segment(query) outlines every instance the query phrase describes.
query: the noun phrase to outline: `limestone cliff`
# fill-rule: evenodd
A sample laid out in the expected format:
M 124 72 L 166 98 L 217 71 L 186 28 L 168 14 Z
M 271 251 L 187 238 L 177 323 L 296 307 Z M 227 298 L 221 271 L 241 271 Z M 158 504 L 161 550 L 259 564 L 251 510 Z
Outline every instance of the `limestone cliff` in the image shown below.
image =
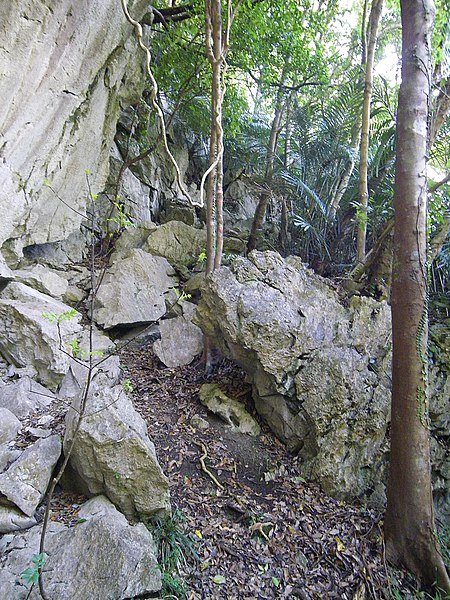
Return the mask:
M 26 245 L 61 240 L 78 231 L 85 211 L 87 193 L 86 170 L 91 172 L 91 183 L 94 191 L 101 191 L 108 174 L 110 151 L 121 107 L 138 99 L 144 81 L 143 54 L 137 50 L 132 28 L 123 15 L 120 0 L 38 0 L 21 0 L 0 3 L 0 99 L 0 205 L 2 216 L 0 223 L 0 248 L 13 266 Z M 133 16 L 140 19 L 149 7 L 145 0 L 133 0 L 128 3 Z M 59 200 L 46 184 L 46 179 L 63 201 Z

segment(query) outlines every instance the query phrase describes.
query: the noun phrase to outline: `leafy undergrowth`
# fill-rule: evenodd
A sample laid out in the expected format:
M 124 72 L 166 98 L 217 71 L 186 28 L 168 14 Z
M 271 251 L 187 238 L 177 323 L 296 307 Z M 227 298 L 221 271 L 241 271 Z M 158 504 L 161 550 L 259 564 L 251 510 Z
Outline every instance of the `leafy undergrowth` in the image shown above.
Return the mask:
M 131 381 L 135 406 L 146 421 L 162 466 L 170 481 L 174 519 L 157 525 L 164 584 L 164 598 L 248 600 L 279 598 L 359 600 L 393 598 L 419 598 L 413 581 L 403 574 L 389 570 L 383 557 L 382 525 L 379 513 L 363 506 L 346 504 L 328 497 L 316 486 L 306 483 L 301 476 L 301 462 L 287 451 L 262 423 L 262 434 L 257 438 L 233 433 L 202 406 L 198 399 L 199 388 L 204 381 L 220 383 L 230 396 L 249 402 L 250 391 L 241 370 L 224 360 L 207 379 L 200 364 L 176 369 L 165 368 L 153 354 L 150 347 L 128 348 L 120 355 L 126 378 Z M 202 469 L 199 458 L 206 452 L 205 464 L 216 479 L 217 483 Z M 199 416 L 209 423 L 205 430 L 197 425 Z

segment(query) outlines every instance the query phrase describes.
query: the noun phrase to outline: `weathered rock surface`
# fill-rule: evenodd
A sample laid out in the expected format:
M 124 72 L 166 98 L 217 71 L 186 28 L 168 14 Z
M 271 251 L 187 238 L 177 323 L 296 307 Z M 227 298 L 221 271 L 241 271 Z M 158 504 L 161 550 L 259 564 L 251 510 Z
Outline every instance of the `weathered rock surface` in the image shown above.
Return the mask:
M 162 320 L 160 323 L 160 333 L 161 339 L 156 341 L 153 346 L 155 353 L 158 357 L 167 367 L 172 368 L 189 364 L 203 350 L 203 334 L 199 327 L 193 324 L 191 319 L 195 310 L 195 305 L 183 301 L 183 315 L 177 318 Z
M 49 312 L 59 316 L 72 308 L 21 283 L 10 282 L 0 294 L 0 354 L 10 363 L 18 367 L 26 367 L 30 369 L 30 373 L 35 374 L 39 381 L 50 388 L 56 387 L 68 369 L 71 360 L 60 348 L 61 343 L 66 344 L 82 329 L 78 323 L 81 315 L 77 314 L 74 318 L 65 320 L 58 325 L 42 315 Z
M 224 420 L 230 427 L 234 431 L 255 436 L 260 434 L 260 427 L 256 420 L 248 413 L 244 405 L 235 399 L 231 398 L 225 394 L 218 384 L 203 384 L 200 389 L 199 396 L 202 403 L 212 412 Z
M 47 407 L 55 397 L 50 391 L 33 380 L 28 377 L 23 377 L 18 380 L 4 386 L 0 387 L 0 407 L 5 408 L 9 410 L 18 417 L 24 417 L 38 409 Z
M 15 280 L 25 284 L 35 289 L 56 299 L 62 300 L 63 297 L 66 293 L 68 286 L 68 282 L 66 278 L 54 270 L 47 268 L 42 265 L 36 264 L 34 266 L 16 270 L 14 272 Z
M 154 543 L 150 532 L 141 523 L 131 527 L 124 517 L 103 497 L 97 497 L 85 503 L 79 511 L 80 518 L 86 520 L 69 529 L 62 524 L 49 522 L 46 547 L 47 557 L 43 572 L 45 587 L 49 600 L 125 600 L 158 591 L 161 587 L 161 575 L 157 565 Z M 0 596 L 6 600 L 26 600 L 29 589 L 19 575 L 31 565 L 32 556 L 38 552 L 41 527 L 33 527 L 28 531 L 16 536 L 8 542 L 0 562 Z M 34 589 L 28 597 L 32 600 L 40 598 L 38 590 Z
M 353 297 L 347 307 L 342 304 L 337 294 L 328 284 L 293 257 L 284 260 L 273 252 L 253 252 L 248 259 L 237 259 L 230 268 L 222 268 L 206 281 L 195 320 L 220 348 L 243 366 L 253 383 L 255 406 L 278 436 L 302 456 L 305 475 L 319 482 L 326 492 L 338 497 L 351 499 L 363 495 L 379 505 L 384 502 L 388 452 L 387 429 L 390 418 L 390 373 L 391 369 L 390 310 L 386 303 L 367 298 Z M 448 375 L 433 368 L 430 374 L 430 411 L 432 442 L 432 458 L 435 505 L 442 519 L 450 517 L 450 458 L 447 450 L 450 442 L 450 383 Z
M 130 519 L 140 516 L 170 513 L 170 508 L 168 482 L 157 460 L 154 446 L 148 436 L 145 423 L 135 410 L 121 386 L 108 388 L 107 378 L 100 374 L 94 379 L 86 408 L 86 417 L 83 419 L 69 463 L 70 486 L 89 496 L 104 494 Z M 66 432 L 63 446 L 66 451 L 71 441 L 78 413 L 74 410 L 69 410 L 66 419 Z
M 164 257 L 153 256 L 139 249 L 135 249 L 125 258 L 115 263 L 107 271 L 96 298 L 94 313 L 94 318 L 97 323 L 106 329 L 118 326 L 131 326 L 158 320 L 166 311 L 164 295 L 170 290 L 177 285 L 173 269 Z
M 178 221 L 170 221 L 158 227 L 155 231 L 151 232 L 144 246 L 144 250 L 154 255 L 165 257 L 172 265 L 183 266 L 192 265 L 196 263 L 201 252 L 206 250 L 206 231 L 194 228 Z
M 0 445 L 4 444 L 14 439 L 18 432 L 21 427 L 21 423 L 17 418 L 11 411 L 6 408 L 0 407 Z
M 43 498 L 49 483 L 52 472 L 61 453 L 61 444 L 58 436 L 54 435 L 37 441 L 26 449 L 21 455 L 4 473 L 0 474 L 0 494 L 6 497 L 7 501 L 12 503 L 20 509 L 25 515 L 32 517 L 38 505 Z M 5 500 L 0 496 L 0 503 L 5 505 Z
M 36 524 L 36 520 L 32 517 L 27 516 L 19 510 L 13 507 L 0 505 L 0 533 L 1 535 L 29 528 Z
M 298 259 L 284 260 L 274 252 L 261 253 L 253 252 L 248 259 L 237 259 L 230 268 L 222 268 L 206 282 L 196 320 L 207 335 L 213 338 L 223 352 L 230 355 L 242 365 L 252 379 L 256 409 L 292 450 L 298 450 L 304 461 L 305 474 L 320 482 L 326 491 L 340 497 L 354 497 L 364 493 L 369 495 L 383 474 L 383 452 L 389 413 L 390 329 L 389 306 L 369 299 L 355 299 L 349 308 L 344 307 L 337 295 L 323 280 L 304 267 Z
M 21 428 L 21 423 L 13 413 L 6 408 L 0 407 L 0 473 L 7 469 L 10 464 L 20 456 L 20 452 L 13 447 L 13 441 Z
M 137 98 L 143 84 L 143 54 L 137 50 L 132 28 L 124 17 L 120 4 L 114 0 L 85 0 L 75 3 L 64 0 L 60 2 L 22 0 L 19 11 L 12 3 L 2 3 L 0 9 L 0 59 L 4 76 L 0 84 L 0 144 L 2 148 L 2 160 L 0 164 L 0 202 L 4 217 L 0 223 L 0 246 L 7 240 L 12 241 L 5 250 L 19 257 L 24 245 L 63 239 L 79 228 L 86 207 L 86 169 L 91 171 L 91 185 L 95 191 L 102 188 L 107 176 L 110 150 L 120 109 L 120 103 Z M 137 0 L 132 5 L 133 16 L 138 19 L 148 10 L 148 2 Z M 57 193 L 70 207 L 61 202 L 45 183 L 49 179 Z

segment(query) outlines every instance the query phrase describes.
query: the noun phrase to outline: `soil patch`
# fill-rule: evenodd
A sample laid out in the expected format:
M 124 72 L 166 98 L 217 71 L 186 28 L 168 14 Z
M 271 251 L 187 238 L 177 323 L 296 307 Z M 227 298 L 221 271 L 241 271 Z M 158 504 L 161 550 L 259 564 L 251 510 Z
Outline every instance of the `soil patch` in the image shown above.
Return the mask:
M 301 462 L 290 454 L 261 421 L 262 433 L 256 438 L 231 432 L 224 423 L 208 412 L 198 399 L 199 387 L 206 382 L 219 383 L 227 394 L 251 405 L 249 387 L 241 370 L 229 361 L 222 361 L 208 378 L 200 363 L 176 369 L 168 369 L 154 356 L 149 346 L 129 347 L 120 354 L 125 377 L 131 380 L 135 406 L 146 421 L 163 469 L 170 479 L 172 502 L 179 528 L 193 544 L 197 558 L 193 557 L 186 547 L 178 564 L 179 573 L 172 573 L 173 577 L 180 576 L 186 584 L 186 597 L 191 599 L 244 600 L 281 598 L 358 600 L 392 598 L 383 557 L 380 513 L 361 505 L 351 505 L 329 498 L 316 486 L 306 483 L 301 475 Z M 197 427 L 198 416 L 207 421 L 208 428 Z M 169 597 L 183 597 L 180 591 Z M 203 455 L 206 471 L 200 464 Z

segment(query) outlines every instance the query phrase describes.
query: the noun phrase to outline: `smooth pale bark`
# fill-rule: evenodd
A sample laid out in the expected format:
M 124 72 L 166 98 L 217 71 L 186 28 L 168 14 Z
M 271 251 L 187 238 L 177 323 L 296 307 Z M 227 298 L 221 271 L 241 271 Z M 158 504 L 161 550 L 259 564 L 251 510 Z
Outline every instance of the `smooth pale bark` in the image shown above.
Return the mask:
M 402 81 L 399 98 L 397 133 L 397 151 L 394 208 L 394 244 L 392 300 L 393 362 L 390 471 L 387 495 L 387 508 L 385 518 L 386 557 L 395 564 L 406 566 L 428 586 L 435 585 L 450 593 L 450 581 L 440 552 L 435 530 L 432 496 L 427 394 L 427 304 L 426 189 L 427 123 L 430 97 L 431 61 L 430 37 L 434 14 L 434 4 L 429 0 L 401 0 L 402 26 Z
M 205 0 L 205 9 L 206 52 L 212 68 L 211 101 L 211 126 L 209 164 L 211 171 L 208 176 L 206 192 L 207 260 L 206 274 L 210 274 L 214 270 L 216 262 L 220 263 L 220 253 L 218 253 L 218 242 L 221 250 L 221 239 L 218 240 L 218 232 L 223 234 L 223 226 L 219 232 L 217 225 L 223 223 L 223 218 L 221 212 L 223 205 L 223 192 L 221 188 L 223 181 L 223 163 L 222 159 L 223 145 L 223 133 L 221 120 L 222 110 L 222 87 L 221 72 L 224 59 L 223 55 L 222 32 L 221 0 Z
M 370 115 L 373 81 L 373 67 L 379 21 L 381 16 L 383 0 L 373 0 L 368 23 L 367 53 L 366 54 L 364 95 L 361 126 L 360 159 L 359 201 L 357 247 L 357 252 L 356 256 L 357 262 L 364 262 L 365 258 L 366 239 L 367 231 L 368 205 L 369 194 L 368 183 L 368 163 L 369 141 Z

